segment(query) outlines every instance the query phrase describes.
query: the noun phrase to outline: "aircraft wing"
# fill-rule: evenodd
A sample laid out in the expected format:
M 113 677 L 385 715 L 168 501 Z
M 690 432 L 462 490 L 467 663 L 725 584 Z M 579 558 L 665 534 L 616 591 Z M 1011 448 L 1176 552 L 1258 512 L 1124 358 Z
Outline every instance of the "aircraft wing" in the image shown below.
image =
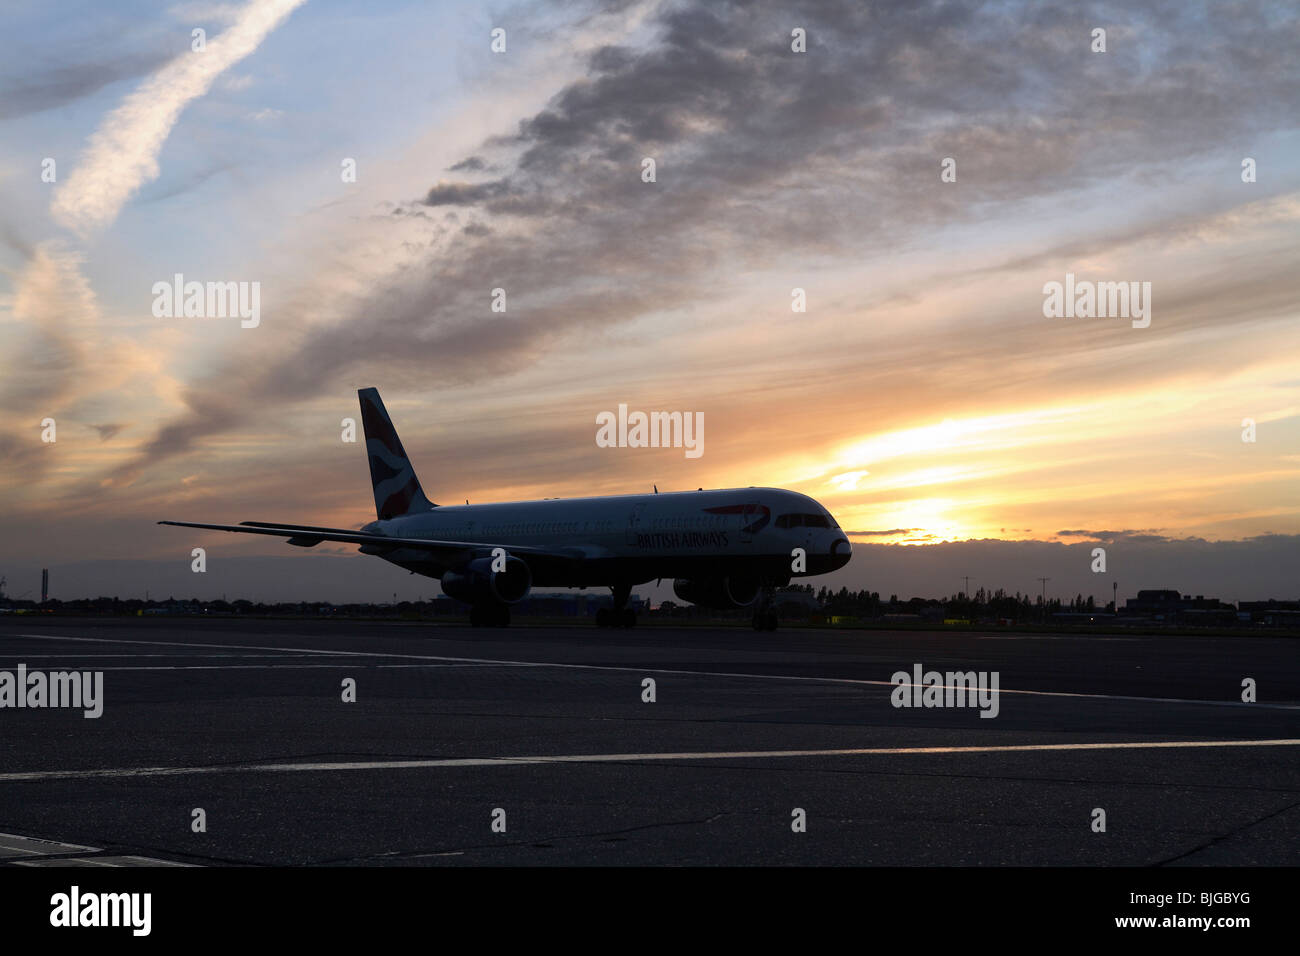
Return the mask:
M 511 545 L 505 542 L 473 542 L 401 537 L 371 534 L 343 529 L 262 522 L 243 522 L 239 525 L 231 525 L 160 520 L 158 524 L 233 532 L 279 536 L 287 539 L 287 543 L 303 547 L 311 547 L 324 541 L 331 541 L 356 544 L 371 551 L 378 550 L 412 549 L 428 552 L 431 557 L 451 560 L 491 555 L 492 549 L 499 547 L 514 555 L 556 559 L 581 560 L 586 554 L 579 548 L 548 549 L 529 546 Z

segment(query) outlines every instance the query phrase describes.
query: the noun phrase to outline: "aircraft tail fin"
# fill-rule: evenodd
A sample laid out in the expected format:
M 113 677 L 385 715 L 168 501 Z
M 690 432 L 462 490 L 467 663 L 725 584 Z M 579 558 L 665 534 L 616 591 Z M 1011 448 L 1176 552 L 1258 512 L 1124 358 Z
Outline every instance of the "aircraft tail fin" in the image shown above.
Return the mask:
M 365 388 L 358 391 L 377 516 L 382 519 L 431 510 L 436 506 L 427 499 L 376 388 Z

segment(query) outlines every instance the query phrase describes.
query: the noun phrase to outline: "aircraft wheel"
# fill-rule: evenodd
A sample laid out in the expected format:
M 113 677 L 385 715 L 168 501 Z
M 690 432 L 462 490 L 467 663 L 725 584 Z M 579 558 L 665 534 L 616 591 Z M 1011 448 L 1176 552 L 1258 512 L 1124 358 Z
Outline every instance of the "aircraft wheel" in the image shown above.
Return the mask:
M 596 615 L 596 626 L 600 628 L 609 627 L 611 623 L 610 618 L 610 611 L 605 608 L 598 608 Z
M 621 626 L 625 628 L 633 628 L 636 624 L 636 612 L 630 609 L 624 609 L 621 615 Z

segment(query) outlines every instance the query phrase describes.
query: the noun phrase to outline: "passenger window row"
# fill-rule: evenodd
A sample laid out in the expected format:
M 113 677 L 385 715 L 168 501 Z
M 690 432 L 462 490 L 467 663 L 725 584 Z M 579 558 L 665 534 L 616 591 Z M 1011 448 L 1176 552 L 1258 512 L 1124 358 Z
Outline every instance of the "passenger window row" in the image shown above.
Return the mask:
M 659 518 L 653 519 L 648 523 L 651 530 L 694 530 L 717 529 L 725 526 L 726 516 L 718 515 L 703 515 L 699 516 L 677 516 L 669 518 Z
M 444 533 L 448 538 L 466 540 L 485 540 L 516 535 L 571 534 L 580 532 L 597 533 L 612 530 L 614 522 L 606 521 L 574 522 L 527 522 L 484 525 L 480 527 L 463 526 L 455 529 L 449 529 Z
M 803 527 L 830 528 L 833 524 L 826 515 L 810 514 L 788 514 L 779 516 L 775 522 L 776 527 L 785 529 Z
M 467 527 L 448 529 L 445 533 L 448 538 L 465 540 L 476 539 L 488 540 L 516 535 L 606 533 L 615 530 L 615 521 L 528 522 L 485 525 L 477 528 Z M 701 515 L 697 516 L 678 516 L 652 519 L 643 526 L 653 530 L 719 530 L 727 527 L 731 515 Z M 827 528 L 838 527 L 834 520 L 823 514 L 787 514 L 776 517 L 774 524 L 778 528 L 786 529 L 804 527 Z

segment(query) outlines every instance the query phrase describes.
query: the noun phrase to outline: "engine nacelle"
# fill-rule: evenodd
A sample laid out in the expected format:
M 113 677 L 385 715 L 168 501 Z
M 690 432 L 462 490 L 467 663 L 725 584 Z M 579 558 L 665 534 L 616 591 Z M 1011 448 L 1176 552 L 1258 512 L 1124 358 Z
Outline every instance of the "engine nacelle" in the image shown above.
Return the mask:
M 720 578 L 702 579 L 675 579 L 673 585 L 674 594 L 680 599 L 695 605 L 715 609 L 731 609 L 747 607 L 755 603 L 759 596 L 761 584 L 758 578 L 728 575 Z
M 506 556 L 504 571 L 492 572 L 492 558 L 477 559 L 464 566 L 444 572 L 441 581 L 442 590 L 448 596 L 456 600 L 471 604 L 513 604 L 525 598 L 531 589 L 531 573 L 526 563 L 517 557 Z

